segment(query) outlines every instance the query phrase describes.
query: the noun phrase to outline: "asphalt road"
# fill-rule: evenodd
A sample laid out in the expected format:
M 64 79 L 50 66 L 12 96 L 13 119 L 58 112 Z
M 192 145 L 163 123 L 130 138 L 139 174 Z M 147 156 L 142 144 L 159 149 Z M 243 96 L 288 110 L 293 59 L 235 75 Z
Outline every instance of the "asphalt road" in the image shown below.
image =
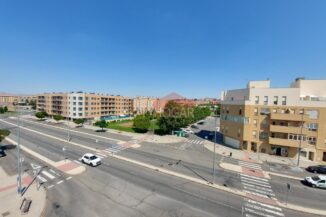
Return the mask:
M 104 164 L 96 168 L 89 168 L 87 172 L 75 177 L 71 181 L 49 191 L 49 203 L 48 216 L 85 216 L 93 210 L 98 210 L 95 216 L 101 216 L 108 211 L 105 207 L 105 203 L 117 213 L 112 216 L 153 216 L 157 211 L 151 212 L 153 208 L 145 211 L 142 209 L 138 214 L 138 209 L 131 215 L 128 211 L 130 207 L 124 204 L 136 197 L 147 208 L 151 205 L 159 209 L 162 216 L 241 216 L 242 198 L 237 197 L 192 183 L 162 174 L 158 174 L 125 162 L 110 158 L 104 158 Z M 139 150 L 129 149 L 117 153 L 155 165 L 162 165 L 172 170 L 207 179 L 211 179 L 212 175 L 211 164 L 211 153 L 205 151 L 201 152 L 195 148 L 194 150 L 181 150 L 176 153 L 174 148 L 170 148 L 168 145 L 144 144 Z M 81 148 L 55 140 L 32 133 L 26 133 L 22 132 L 22 144 L 31 143 L 30 148 L 42 154 L 46 154 L 45 150 L 49 151 L 47 157 L 55 158 L 62 155 L 62 146 L 68 146 L 67 157 L 71 159 L 77 159 L 86 151 Z M 216 170 L 218 175 L 216 181 L 222 184 L 228 182 L 231 187 L 240 188 L 238 175 L 220 169 Z M 282 189 L 284 185 L 284 180 L 273 179 L 271 183 L 274 191 L 280 190 L 279 198 L 285 195 Z M 99 146 L 88 136 L 75 135 L 77 139 L 92 147 Z M 306 196 L 305 202 L 311 199 L 306 197 L 310 195 L 314 198 L 321 192 L 317 191 L 313 194 L 308 190 L 304 192 L 298 187 L 298 194 Z M 114 191 L 108 180 L 114 180 L 113 183 L 125 183 L 118 192 Z M 48 133 L 55 131 L 45 127 L 41 129 L 31 124 L 29 128 Z M 303 214 L 294 213 L 284 210 L 285 216 L 308 216 Z M 151 194 L 149 201 L 150 205 L 145 203 L 147 198 L 141 197 L 147 195 L 155 190 L 155 197 Z M 79 214 L 73 213 L 81 204 L 90 211 L 82 209 Z M 129 199 L 119 201 L 123 206 L 115 201 L 111 202 L 115 196 Z M 13 128 L 9 125 L 0 122 L 0 128 Z M 298 195 L 291 197 L 292 193 L 289 197 L 289 201 L 294 202 Z M 149 193 L 139 195 L 133 192 L 144 191 Z M 177 166 L 172 165 L 182 158 L 181 164 Z M 78 192 L 82 192 L 80 196 L 83 200 L 78 200 L 78 195 L 74 196 Z M 171 212 L 172 204 L 177 204 L 175 210 Z M 54 132 L 65 136 L 67 132 Z M 106 147 L 111 141 L 100 144 Z M 151 152 L 150 145 L 152 145 L 155 153 Z M 313 198 L 312 202 L 320 206 Z M 12 138 L 14 138 L 15 129 L 13 130 Z M 73 185 L 68 187 L 64 190 L 65 185 Z M 293 185 L 301 186 L 301 184 L 293 183 Z M 109 196 L 113 190 L 114 196 Z M 325 197 L 322 193 L 319 199 Z M 154 200 L 157 204 L 151 204 Z M 107 185 L 107 188 L 100 188 Z M 130 188 L 133 190 L 125 191 Z

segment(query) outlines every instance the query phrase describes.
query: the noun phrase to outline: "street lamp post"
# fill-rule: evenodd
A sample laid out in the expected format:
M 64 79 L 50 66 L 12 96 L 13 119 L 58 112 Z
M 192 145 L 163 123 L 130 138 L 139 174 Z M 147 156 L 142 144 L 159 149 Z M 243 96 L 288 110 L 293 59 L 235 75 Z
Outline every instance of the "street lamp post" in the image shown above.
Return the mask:
M 18 195 L 19 193 L 22 197 L 22 188 L 21 173 L 22 169 L 21 168 L 21 154 L 20 149 L 21 137 L 20 139 L 21 131 L 21 124 L 20 117 L 21 111 L 19 110 L 17 121 L 18 130 L 17 134 L 17 168 L 18 172 L 17 181 L 17 185 Z
M 70 129 L 69 122 L 69 118 L 68 115 L 66 119 L 67 121 L 67 140 L 69 143 L 70 139 Z
M 300 137 L 298 150 L 298 154 L 297 167 L 299 167 L 300 163 L 300 157 L 301 153 L 302 143 L 303 135 L 302 137 L 303 128 L 303 124 L 304 110 L 302 110 L 301 117 L 301 122 Z
M 214 136 L 214 151 L 213 166 L 213 184 L 215 184 L 215 177 L 216 169 L 215 171 L 216 157 L 216 145 L 217 129 L 217 116 L 215 116 L 215 125 L 214 129 L 215 133 Z

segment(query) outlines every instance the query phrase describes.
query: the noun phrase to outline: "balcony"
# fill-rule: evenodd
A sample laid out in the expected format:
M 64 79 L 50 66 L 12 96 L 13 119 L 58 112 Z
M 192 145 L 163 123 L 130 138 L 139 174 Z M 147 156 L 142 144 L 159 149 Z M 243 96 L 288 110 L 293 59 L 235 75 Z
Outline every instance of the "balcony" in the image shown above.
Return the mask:
M 298 114 L 282 113 L 284 114 L 280 113 L 272 113 L 271 115 L 271 119 L 274 120 L 279 120 L 296 121 L 301 121 L 303 120 L 304 122 L 308 120 L 309 120 L 309 116 L 304 114 L 305 115 Z
M 300 141 L 298 140 L 292 140 L 279 138 L 275 138 L 269 137 L 269 142 L 271 145 L 275 145 L 289 147 L 293 147 L 297 148 L 300 147 Z M 301 141 L 301 147 L 303 148 L 308 146 L 307 141 Z
M 301 127 L 287 126 L 274 125 L 270 125 L 270 132 L 274 132 L 287 133 L 297 134 L 301 134 Z M 304 132 L 307 130 L 304 128 L 303 127 L 302 132 Z

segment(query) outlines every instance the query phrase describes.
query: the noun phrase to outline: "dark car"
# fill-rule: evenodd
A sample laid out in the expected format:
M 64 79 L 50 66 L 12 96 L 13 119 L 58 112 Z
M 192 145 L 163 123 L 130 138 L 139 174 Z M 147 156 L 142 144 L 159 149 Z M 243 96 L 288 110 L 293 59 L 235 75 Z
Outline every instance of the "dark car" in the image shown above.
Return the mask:
M 309 166 L 306 170 L 313 173 L 326 174 L 326 165 L 320 165 L 316 166 Z
M 0 148 L 0 157 L 5 157 L 6 155 L 3 149 Z

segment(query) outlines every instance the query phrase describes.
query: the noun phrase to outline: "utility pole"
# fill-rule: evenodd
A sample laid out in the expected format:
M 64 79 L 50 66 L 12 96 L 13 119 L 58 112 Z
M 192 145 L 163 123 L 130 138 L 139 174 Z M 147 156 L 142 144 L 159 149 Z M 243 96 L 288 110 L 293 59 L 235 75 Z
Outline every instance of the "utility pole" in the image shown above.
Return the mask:
M 69 123 L 69 119 L 68 114 L 66 119 L 67 121 L 67 140 L 69 143 L 70 139 L 70 130 Z
M 213 166 L 213 184 L 215 184 L 215 177 L 216 169 L 215 171 L 216 157 L 216 143 L 217 131 L 216 127 L 217 129 L 217 117 L 215 114 L 215 125 L 214 129 L 215 133 L 214 140 L 214 151 Z
M 18 172 L 17 183 L 17 187 L 18 195 L 19 193 L 22 197 L 22 190 L 21 173 L 22 169 L 21 168 L 21 154 L 20 149 L 21 137 L 20 139 L 21 133 L 21 124 L 20 117 L 21 111 L 19 110 L 17 121 L 18 130 L 17 134 L 17 168 Z
M 300 158 L 302 145 L 302 141 L 303 137 L 302 135 L 304 122 L 303 121 L 304 114 L 304 110 L 303 108 L 301 115 L 301 122 L 300 137 L 298 150 L 298 154 L 297 167 L 299 167 L 300 163 Z

